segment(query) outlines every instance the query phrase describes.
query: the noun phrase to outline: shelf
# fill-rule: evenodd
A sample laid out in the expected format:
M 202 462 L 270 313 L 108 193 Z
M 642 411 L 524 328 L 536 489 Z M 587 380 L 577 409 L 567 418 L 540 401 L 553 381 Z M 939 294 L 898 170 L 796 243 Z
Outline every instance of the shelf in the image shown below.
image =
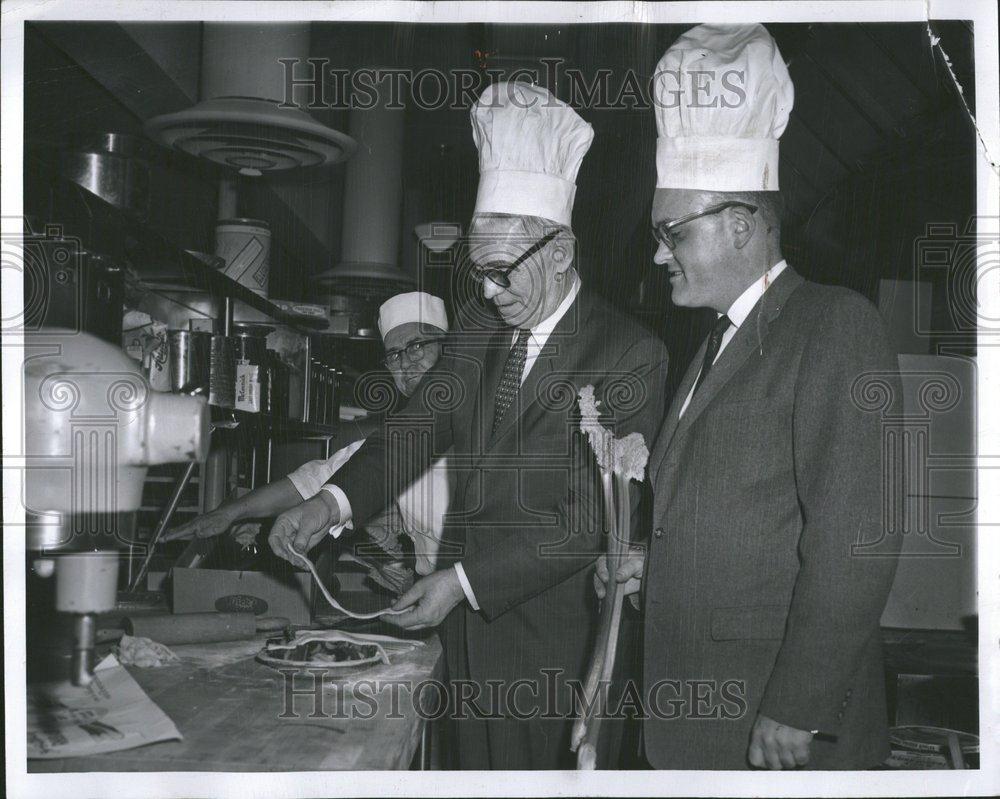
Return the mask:
M 138 279 L 138 285 L 144 290 L 155 293 L 182 288 L 200 291 L 221 299 L 228 298 L 245 304 L 266 315 L 273 321 L 292 328 L 304 334 L 321 334 L 327 325 L 326 319 L 312 318 L 284 311 L 280 307 L 261 297 L 189 253 L 176 250 L 173 262 L 167 265 L 176 271 L 166 271 L 160 262 L 155 274 L 134 268 L 137 260 L 133 258 L 133 269 Z
M 324 335 L 329 338 L 346 341 L 363 342 L 382 345 L 382 341 L 376 336 L 363 336 L 338 333 L 328 333 Z
M 276 418 L 263 414 L 235 411 L 235 417 L 238 424 L 234 429 L 239 430 L 259 430 L 273 435 L 325 436 L 335 437 L 338 433 L 339 423 L 334 425 L 311 422 L 306 422 L 289 418 Z
M 124 252 L 143 289 L 164 291 L 164 282 L 209 293 L 219 298 L 227 298 L 241 302 L 264 314 L 274 321 L 306 334 L 319 333 L 328 326 L 326 319 L 317 319 L 287 312 L 181 248 L 127 212 L 116 207 L 78 184 L 65 179 L 78 193 L 93 216 L 94 221 L 109 227 L 122 237 Z
M 289 424 L 285 426 L 285 420 L 281 420 L 274 428 L 277 432 L 295 434 L 307 436 L 326 436 L 335 437 L 338 432 L 338 427 L 325 424 L 297 421 L 299 420 L 287 420 Z

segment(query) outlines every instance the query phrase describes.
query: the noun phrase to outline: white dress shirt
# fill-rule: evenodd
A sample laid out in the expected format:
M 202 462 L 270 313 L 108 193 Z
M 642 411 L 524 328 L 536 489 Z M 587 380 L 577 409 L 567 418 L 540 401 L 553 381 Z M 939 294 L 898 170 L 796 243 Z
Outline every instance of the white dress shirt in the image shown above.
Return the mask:
M 520 381 L 522 386 L 540 353 L 544 347 L 554 328 L 573 304 L 580 290 L 580 279 L 572 272 L 568 272 L 572 277 L 573 282 L 567 295 L 553 313 L 531 329 L 527 342 L 526 353 L 526 358 Z M 461 563 L 457 562 L 454 567 L 467 599 L 472 607 L 478 611 L 479 607 L 474 592 Z M 519 333 L 516 329 L 512 332 L 509 346 L 513 347 Z
M 521 379 L 522 385 L 555 327 L 572 305 L 579 293 L 581 282 L 575 272 L 566 272 L 571 276 L 572 284 L 567 295 L 553 313 L 531 329 L 527 345 L 526 359 Z M 334 497 L 339 507 L 341 520 L 350 520 L 351 515 L 350 503 L 342 489 L 329 483 L 322 488 Z M 475 594 L 461 563 L 457 562 L 454 568 L 464 593 L 472 608 L 478 611 L 479 607 Z M 516 341 L 518 330 L 512 330 L 510 346 Z M 331 528 L 331 534 L 338 534 L 343 529 L 342 525 L 336 528 Z
M 721 339 L 719 350 L 712 363 L 716 362 L 723 351 L 747 318 L 753 308 L 764 293 L 787 266 L 786 260 L 782 260 L 764 273 L 761 277 L 748 287 L 730 307 L 726 315 L 730 320 L 731 324 Z M 698 378 L 695 382 L 688 394 L 679 413 L 679 418 L 683 416 L 692 398 Z M 723 315 L 719 313 L 718 318 Z
M 420 477 L 400 493 L 396 500 L 404 530 L 413 541 L 417 573 L 427 575 L 434 570 L 444 525 L 444 517 L 449 501 L 449 486 L 447 472 L 447 456 L 439 459 Z M 286 476 L 304 499 L 309 499 L 323 489 L 324 485 L 362 445 L 365 439 L 360 439 L 338 450 L 329 458 L 307 462 Z M 330 528 L 329 533 L 337 539 L 345 528 L 354 528 L 348 517 L 343 523 Z
M 572 305 L 580 290 L 580 279 L 571 272 L 573 282 L 567 295 L 551 315 L 537 324 L 530 332 L 527 343 L 526 359 L 521 378 L 522 386 L 555 327 Z M 514 330 L 511 335 L 510 347 L 512 348 L 517 339 L 518 330 Z

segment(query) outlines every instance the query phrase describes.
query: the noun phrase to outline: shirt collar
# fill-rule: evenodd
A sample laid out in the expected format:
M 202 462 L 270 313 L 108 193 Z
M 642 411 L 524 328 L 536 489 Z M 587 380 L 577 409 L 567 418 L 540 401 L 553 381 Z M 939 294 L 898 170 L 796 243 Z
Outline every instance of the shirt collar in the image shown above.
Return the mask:
M 730 307 L 726 314 L 735 328 L 740 327 L 763 294 L 787 266 L 786 260 L 782 260 L 765 272 L 761 277 L 748 287 Z
M 575 272 L 569 272 L 573 281 L 570 290 L 553 313 L 541 321 L 531 329 L 531 335 L 537 341 L 547 338 L 572 305 L 578 295 L 581 285 L 581 281 Z

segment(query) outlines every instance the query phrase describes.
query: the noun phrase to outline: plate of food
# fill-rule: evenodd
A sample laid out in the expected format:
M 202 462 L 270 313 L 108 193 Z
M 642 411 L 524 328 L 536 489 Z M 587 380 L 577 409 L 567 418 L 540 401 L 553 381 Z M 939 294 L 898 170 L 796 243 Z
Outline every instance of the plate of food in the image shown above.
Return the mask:
M 278 668 L 291 666 L 321 668 L 350 668 L 380 663 L 388 665 L 392 663 L 391 657 L 403 654 L 425 644 L 421 641 L 400 639 L 376 634 L 349 633 L 338 630 L 307 630 L 276 638 L 268 639 L 264 647 L 258 654 L 257 659 L 264 664 Z

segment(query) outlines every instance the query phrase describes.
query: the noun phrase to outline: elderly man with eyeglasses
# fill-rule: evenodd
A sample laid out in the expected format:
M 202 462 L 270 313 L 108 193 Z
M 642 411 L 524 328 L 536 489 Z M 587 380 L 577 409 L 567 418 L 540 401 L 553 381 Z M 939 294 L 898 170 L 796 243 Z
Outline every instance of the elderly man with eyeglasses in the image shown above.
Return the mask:
M 860 769 L 878 766 L 889 753 L 879 622 L 893 579 L 900 536 L 882 528 L 893 498 L 891 447 L 883 439 L 883 413 L 902 398 L 896 355 L 875 306 L 851 290 L 804 281 L 786 262 L 781 253 L 781 197 L 778 187 L 778 141 L 792 110 L 793 86 L 774 40 L 762 25 L 701 25 L 682 35 L 663 57 L 657 71 L 659 98 L 672 98 L 676 85 L 707 87 L 711 81 L 741 76 L 745 102 L 736 106 L 697 92 L 658 105 L 657 186 L 652 207 L 657 263 L 667 270 L 674 304 L 714 310 L 717 320 L 678 388 L 648 464 L 654 491 L 653 532 L 647 552 L 636 555 L 613 576 L 630 591 L 641 590 L 645 616 L 643 673 L 649 714 L 643 721 L 644 753 L 652 767 L 666 769 Z M 606 563 L 597 564 L 597 595 L 603 595 L 608 577 Z
M 283 478 L 225 502 L 216 509 L 168 532 L 164 540 L 211 537 L 229 531 L 239 541 L 251 545 L 262 526 L 258 520 L 275 516 L 317 495 L 323 486 L 359 449 L 367 436 L 384 424 L 385 415 L 379 413 L 347 426 L 340 440 L 344 445 L 330 457 L 307 462 Z M 369 539 L 392 559 L 378 558 L 370 576 L 399 595 L 412 581 L 412 571 L 403 565 L 402 536 L 412 539 L 414 569 L 418 575 L 433 573 L 449 495 L 446 457 L 442 456 L 416 481 L 398 494 L 397 501 L 366 523 L 365 530 Z M 441 356 L 441 343 L 449 327 L 445 306 L 440 298 L 424 292 L 406 292 L 391 297 L 380 306 L 378 324 L 385 351 L 383 361 L 401 398 L 410 397 Z M 339 536 L 344 526 L 333 532 Z
M 459 311 L 461 330 L 448 337 L 432 385 L 424 383 L 384 437 L 371 438 L 315 501 L 280 518 L 270 541 L 278 554 L 307 550 L 349 514 L 357 522 L 380 510 L 394 482 L 404 483 L 436 453 L 448 449 L 456 488 L 448 514 L 437 572 L 417 582 L 394 606 L 406 612 L 385 620 L 411 630 L 440 627 L 452 687 L 445 708 L 460 769 L 550 769 L 574 767 L 570 741 L 574 696 L 568 681 L 583 680 L 597 622 L 588 568 L 605 545 L 601 484 L 593 454 L 579 430 L 578 391 L 592 384 L 606 422 L 619 436 L 638 430 L 650 441 L 663 416 L 667 355 L 662 341 L 585 289 L 576 265 L 581 261 L 570 225 L 576 174 L 593 137 L 591 126 L 542 87 L 521 83 L 497 83 L 487 88 L 472 109 L 473 134 L 480 154 L 480 184 L 470 230 L 460 254 L 478 296 Z

